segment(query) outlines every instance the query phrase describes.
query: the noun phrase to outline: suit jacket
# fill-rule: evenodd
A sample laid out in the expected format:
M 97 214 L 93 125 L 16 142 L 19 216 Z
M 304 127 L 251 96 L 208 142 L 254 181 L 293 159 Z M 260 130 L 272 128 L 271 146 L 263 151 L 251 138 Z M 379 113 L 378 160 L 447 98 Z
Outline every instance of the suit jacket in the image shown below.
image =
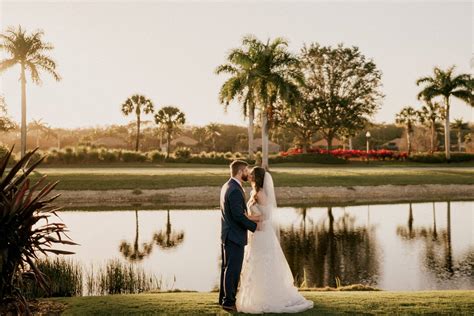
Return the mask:
M 231 179 L 224 184 L 221 190 L 220 204 L 221 212 L 221 237 L 222 243 L 225 243 L 227 239 L 237 244 L 244 246 L 247 244 L 247 231 L 249 230 L 253 232 L 257 229 L 257 224 L 249 219 L 245 216 L 247 209 L 244 190 L 238 182 L 233 179 Z

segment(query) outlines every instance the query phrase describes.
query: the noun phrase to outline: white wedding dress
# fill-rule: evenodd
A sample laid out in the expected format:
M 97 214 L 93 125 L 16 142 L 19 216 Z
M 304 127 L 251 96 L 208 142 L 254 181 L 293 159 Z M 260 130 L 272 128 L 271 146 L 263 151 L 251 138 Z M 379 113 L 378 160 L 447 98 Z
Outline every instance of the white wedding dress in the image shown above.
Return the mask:
M 267 172 L 264 179 L 264 192 L 267 200 L 265 205 L 258 204 L 250 205 L 248 209 L 252 215 L 262 215 L 263 221 L 262 229 L 249 234 L 249 241 L 246 247 L 239 288 L 236 298 L 236 307 L 239 312 L 250 313 L 294 313 L 304 311 L 313 307 L 313 302 L 305 299 L 294 285 L 294 278 L 283 252 L 273 223 L 272 214 L 276 207 L 276 201 L 274 195 L 273 181 L 271 175 Z

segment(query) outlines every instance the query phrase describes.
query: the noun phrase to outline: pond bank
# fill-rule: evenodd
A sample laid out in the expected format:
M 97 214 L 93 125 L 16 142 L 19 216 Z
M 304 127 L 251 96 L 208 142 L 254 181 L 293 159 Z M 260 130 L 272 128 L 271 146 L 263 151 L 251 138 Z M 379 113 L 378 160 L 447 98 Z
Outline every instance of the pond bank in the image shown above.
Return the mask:
M 474 185 L 451 184 L 447 185 L 435 184 L 427 184 L 423 185 L 395 185 L 361 186 L 308 187 L 277 187 L 276 192 L 279 206 L 329 206 L 367 204 L 437 201 L 451 201 L 474 200 Z M 143 209 L 150 208 L 168 208 L 172 209 L 187 208 L 218 208 L 220 187 L 212 186 L 205 186 L 201 187 L 186 187 L 167 189 L 119 190 L 56 190 L 61 196 L 57 199 L 57 204 L 62 206 L 66 209 L 122 208 L 139 207 Z M 250 192 L 247 186 L 247 197 Z

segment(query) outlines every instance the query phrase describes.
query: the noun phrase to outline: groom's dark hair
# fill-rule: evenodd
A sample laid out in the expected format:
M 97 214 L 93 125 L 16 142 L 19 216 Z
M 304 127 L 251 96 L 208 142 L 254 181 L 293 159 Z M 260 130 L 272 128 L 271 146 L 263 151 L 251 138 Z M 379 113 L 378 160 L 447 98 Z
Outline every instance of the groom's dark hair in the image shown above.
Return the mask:
M 240 170 L 246 167 L 248 167 L 248 163 L 244 161 L 240 160 L 235 160 L 230 164 L 230 168 L 231 174 L 233 177 L 237 175 Z

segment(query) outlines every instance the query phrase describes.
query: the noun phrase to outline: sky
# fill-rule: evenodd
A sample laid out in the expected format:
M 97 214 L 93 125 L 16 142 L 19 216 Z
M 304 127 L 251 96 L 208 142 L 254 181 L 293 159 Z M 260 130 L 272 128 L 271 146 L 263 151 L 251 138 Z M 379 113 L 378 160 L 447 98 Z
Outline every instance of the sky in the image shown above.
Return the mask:
M 334 45 L 341 43 L 350 46 L 358 46 L 365 56 L 372 58 L 382 72 L 382 91 L 385 95 L 381 108 L 373 119 L 378 122 L 393 122 L 395 114 L 404 106 L 422 107 L 416 96 L 419 90 L 415 83 L 417 78 L 431 74 L 434 66 L 445 68 L 455 64 L 458 72 L 472 72 L 470 61 L 474 51 L 473 18 L 474 9 L 471 1 L 332 1 L 150 1 L 16 1 L 0 0 L 0 29 L 20 25 L 29 30 L 41 29 L 45 32 L 44 39 L 55 46 L 50 55 L 58 62 L 58 71 L 63 79 L 56 83 L 47 73 L 42 76 L 44 83 L 40 86 L 27 82 L 27 120 L 40 119 L 54 127 L 73 128 L 127 123 L 133 119 L 120 113 L 120 105 L 131 95 L 137 93 L 143 94 L 152 100 L 157 108 L 169 105 L 177 106 L 185 113 L 189 124 L 202 125 L 212 122 L 246 125 L 238 104 L 232 104 L 226 113 L 218 100 L 218 90 L 227 77 L 214 75 L 215 68 L 224 61 L 229 50 L 239 46 L 243 35 L 252 34 L 263 40 L 280 36 L 289 40 L 291 52 L 298 53 L 304 43 L 318 42 L 322 45 Z M 10 115 L 16 120 L 20 120 L 20 100 L 19 67 L 14 67 L 0 75 L 0 93 L 4 95 Z M 474 121 L 474 110 L 462 102 L 453 100 L 451 117 Z

